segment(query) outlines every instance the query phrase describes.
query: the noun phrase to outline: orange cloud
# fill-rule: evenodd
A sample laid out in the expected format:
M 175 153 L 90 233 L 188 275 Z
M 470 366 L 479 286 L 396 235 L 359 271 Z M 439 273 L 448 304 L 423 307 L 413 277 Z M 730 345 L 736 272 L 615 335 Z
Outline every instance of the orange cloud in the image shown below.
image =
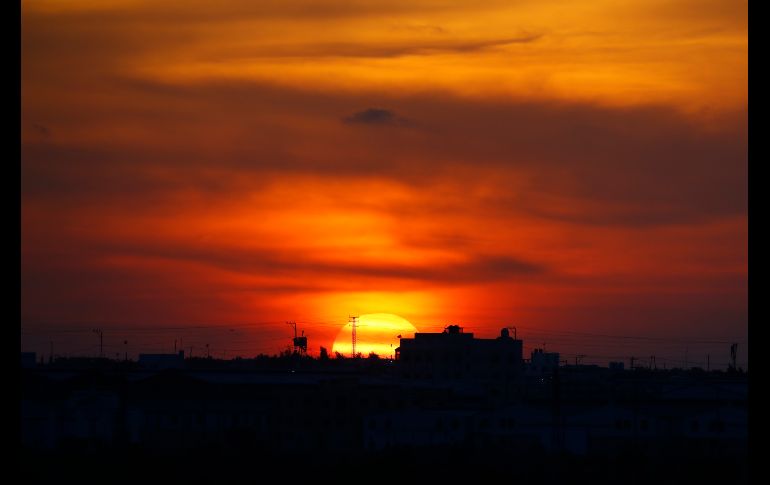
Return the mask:
M 542 330 L 572 328 L 693 335 L 698 332 L 738 339 L 745 335 L 747 255 L 747 15 L 745 3 L 725 2 L 490 2 L 480 9 L 474 2 L 285 2 L 166 3 L 126 2 L 38 2 L 22 5 L 22 328 L 98 323 L 125 330 L 146 321 L 158 326 L 235 328 L 243 352 L 278 351 L 286 344 L 284 319 L 302 321 L 315 343 L 329 346 L 349 313 L 395 313 L 428 330 L 451 320 L 493 335 L 503 321 Z

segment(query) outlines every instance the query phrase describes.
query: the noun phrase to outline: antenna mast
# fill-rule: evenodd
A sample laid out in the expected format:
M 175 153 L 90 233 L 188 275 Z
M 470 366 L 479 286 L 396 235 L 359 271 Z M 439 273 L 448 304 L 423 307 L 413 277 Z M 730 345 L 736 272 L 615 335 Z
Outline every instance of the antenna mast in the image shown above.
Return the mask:
M 95 329 L 91 330 L 99 336 L 100 344 L 99 343 L 100 351 L 99 357 L 102 358 L 104 357 L 103 350 L 103 332 L 101 329 L 93 328 Z
M 356 356 L 357 331 L 358 321 L 359 316 L 349 316 L 349 323 L 351 323 L 352 329 L 352 357 L 355 358 Z
M 737 354 L 737 349 L 738 345 L 737 343 L 733 343 L 730 348 L 731 360 L 731 366 L 733 371 L 737 370 L 736 364 Z
M 294 330 L 293 347 L 294 345 L 294 353 L 302 355 L 306 354 L 307 350 L 307 338 L 304 334 L 304 330 L 302 331 L 302 335 L 300 336 L 297 335 L 297 327 L 295 321 L 290 321 L 285 323 L 293 326 Z

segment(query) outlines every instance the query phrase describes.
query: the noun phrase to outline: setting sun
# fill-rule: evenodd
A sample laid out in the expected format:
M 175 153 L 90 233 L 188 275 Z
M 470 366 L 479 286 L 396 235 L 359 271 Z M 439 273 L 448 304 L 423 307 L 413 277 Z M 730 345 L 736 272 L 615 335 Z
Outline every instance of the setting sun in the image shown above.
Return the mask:
M 411 337 L 418 329 L 405 319 L 394 314 L 382 313 L 360 315 L 357 325 L 357 336 L 356 353 L 366 356 L 373 352 L 382 357 L 387 358 L 392 356 L 398 346 L 399 336 Z M 351 356 L 352 347 L 351 337 L 352 327 L 349 322 L 340 330 L 333 344 L 333 352 L 338 352 L 346 356 Z

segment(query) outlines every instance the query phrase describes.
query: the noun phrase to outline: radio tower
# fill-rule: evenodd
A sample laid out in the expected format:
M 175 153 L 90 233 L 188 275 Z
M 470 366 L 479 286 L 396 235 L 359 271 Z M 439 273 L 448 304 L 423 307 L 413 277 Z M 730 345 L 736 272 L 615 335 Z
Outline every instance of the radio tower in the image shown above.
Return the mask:
M 351 323 L 352 329 L 352 357 L 355 358 L 356 356 L 356 350 L 357 336 L 356 331 L 357 333 L 358 316 L 349 316 L 349 323 Z

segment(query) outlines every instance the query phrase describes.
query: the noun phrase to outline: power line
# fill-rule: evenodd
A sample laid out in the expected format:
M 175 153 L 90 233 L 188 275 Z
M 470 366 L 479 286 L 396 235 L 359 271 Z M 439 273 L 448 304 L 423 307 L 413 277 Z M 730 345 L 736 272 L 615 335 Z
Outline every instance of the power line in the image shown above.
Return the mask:
M 734 341 L 720 340 L 692 340 L 683 338 L 667 337 L 635 336 L 630 335 L 604 334 L 563 330 L 540 329 L 532 327 L 520 326 L 518 327 L 530 330 L 534 333 L 557 334 L 561 334 L 599 338 L 621 339 L 651 341 L 676 342 L 686 344 L 722 344 L 731 343 Z

